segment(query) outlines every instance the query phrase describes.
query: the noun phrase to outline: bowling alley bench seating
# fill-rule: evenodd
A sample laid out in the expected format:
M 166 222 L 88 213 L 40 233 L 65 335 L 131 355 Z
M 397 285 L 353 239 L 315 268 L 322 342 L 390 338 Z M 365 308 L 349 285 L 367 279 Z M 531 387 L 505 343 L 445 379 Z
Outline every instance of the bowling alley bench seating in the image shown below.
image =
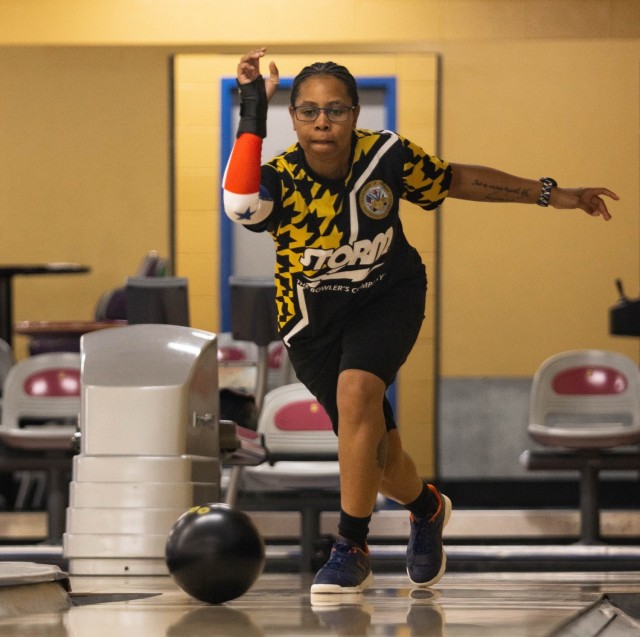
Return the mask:
M 534 376 L 530 396 L 528 433 L 541 448 L 523 451 L 520 460 L 525 469 L 536 471 L 560 470 L 580 472 L 580 487 L 581 541 L 585 546 L 600 543 L 600 515 L 598 479 L 600 471 L 639 471 L 640 463 L 640 371 L 636 363 L 626 356 L 617 352 L 602 350 L 573 350 L 556 354 L 542 363 Z

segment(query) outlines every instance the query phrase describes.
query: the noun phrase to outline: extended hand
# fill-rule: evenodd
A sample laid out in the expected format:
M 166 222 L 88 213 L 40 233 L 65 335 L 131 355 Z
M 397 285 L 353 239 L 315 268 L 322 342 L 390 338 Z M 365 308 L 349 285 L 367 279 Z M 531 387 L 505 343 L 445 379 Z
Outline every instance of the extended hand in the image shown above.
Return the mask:
M 240 61 L 237 68 L 237 79 L 240 84 L 246 84 L 255 80 L 260 74 L 260 70 L 259 66 L 260 60 L 266 54 L 266 46 L 258 49 L 251 51 L 241 57 Z M 276 65 L 273 61 L 269 63 L 270 76 L 265 82 L 265 87 L 268 101 L 270 101 L 277 88 L 279 81 L 279 73 Z
M 619 200 L 618 195 L 608 189 L 600 187 L 596 188 L 558 188 L 552 189 L 550 200 L 550 205 L 556 208 L 563 209 L 580 209 L 592 216 L 602 216 L 605 221 L 612 219 L 602 195 L 607 196 L 614 200 Z

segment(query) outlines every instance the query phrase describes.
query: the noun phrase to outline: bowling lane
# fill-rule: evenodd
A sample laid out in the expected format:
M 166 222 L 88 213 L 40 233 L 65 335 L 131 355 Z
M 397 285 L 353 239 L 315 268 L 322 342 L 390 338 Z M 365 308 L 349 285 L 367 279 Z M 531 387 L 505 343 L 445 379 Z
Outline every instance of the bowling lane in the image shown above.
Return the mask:
M 329 635 L 336 634 L 449 637 L 544 637 L 596 601 L 606 592 L 640 594 L 640 574 L 636 572 L 607 573 L 450 573 L 433 589 L 412 589 L 405 574 L 380 574 L 372 587 L 361 596 L 331 599 L 323 604 L 309 598 L 310 575 L 265 573 L 246 594 L 230 602 L 215 606 L 203 604 L 185 594 L 167 577 L 71 576 L 73 606 L 68 611 L 0 618 L 0 634 L 9 636 L 86 637 L 115 637 L 133 635 L 137 637 L 197 637 L 201 635 L 223 635 L 228 637 Z

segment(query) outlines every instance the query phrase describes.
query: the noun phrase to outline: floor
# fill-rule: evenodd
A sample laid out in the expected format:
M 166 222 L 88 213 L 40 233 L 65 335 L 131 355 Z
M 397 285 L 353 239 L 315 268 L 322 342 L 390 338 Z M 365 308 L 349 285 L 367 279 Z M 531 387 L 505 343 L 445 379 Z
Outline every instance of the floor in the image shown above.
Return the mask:
M 222 605 L 206 605 L 191 598 L 177 587 L 169 577 L 71 576 L 70 609 L 49 613 L 44 607 L 0 618 L 0 634 L 4 637 L 127 637 L 192 637 L 222 635 L 228 637 L 334 635 L 362 635 L 452 637 L 588 637 L 597 635 L 640 636 L 640 624 L 630 619 L 620 624 L 618 632 L 604 632 L 599 628 L 583 628 L 576 632 L 567 624 L 594 604 L 605 594 L 613 596 L 623 593 L 636 597 L 640 592 L 640 572 L 459 573 L 447 573 L 434 589 L 414 589 L 405 575 L 392 573 L 377 574 L 374 585 L 359 597 L 332 599 L 330 604 L 318 604 L 309 595 L 310 575 L 264 573 L 246 594 Z
M 374 585 L 360 596 L 310 598 L 311 575 L 291 572 L 299 558 L 299 546 L 268 545 L 267 569 L 246 594 L 220 605 L 207 605 L 188 596 L 168 576 L 70 575 L 70 593 L 62 592 L 58 582 L 51 583 L 57 592 L 52 599 L 30 586 L 30 604 L 22 596 L 17 603 L 5 603 L 2 575 L 18 565 L 37 564 L 49 569 L 66 568 L 61 546 L 44 543 L 24 544 L 25 537 L 40 538 L 46 533 L 46 521 L 41 514 L 2 514 L 0 520 L 0 637 L 201 637 L 218 635 L 228 637 L 334 635 L 370 635 L 406 637 L 640 637 L 640 546 L 635 543 L 590 546 L 553 544 L 525 541 L 530 532 L 526 527 L 519 544 L 459 544 L 467 532 L 461 527 L 447 546 L 450 569 L 433 589 L 415 589 L 401 570 L 403 545 L 372 545 L 375 577 Z M 394 516 L 382 516 L 377 533 L 382 537 L 387 526 L 394 537 L 399 533 Z M 512 535 L 525 523 L 540 519 L 513 515 L 505 523 Z M 263 534 L 270 535 L 271 518 L 254 514 Z M 476 533 L 483 528 L 469 511 L 461 516 Z M 282 512 L 277 514 L 280 533 L 287 522 Z M 545 528 L 554 528 L 545 517 Z M 488 525 L 486 511 L 480 518 Z M 300 522 L 293 519 L 292 530 Z

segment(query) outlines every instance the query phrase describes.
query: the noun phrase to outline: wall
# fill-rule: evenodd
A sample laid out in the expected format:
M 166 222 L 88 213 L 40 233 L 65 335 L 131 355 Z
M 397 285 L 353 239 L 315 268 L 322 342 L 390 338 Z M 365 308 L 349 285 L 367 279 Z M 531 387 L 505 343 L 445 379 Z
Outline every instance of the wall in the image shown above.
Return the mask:
M 585 41 L 526 41 L 455 44 L 441 46 L 443 62 L 443 145 L 445 157 L 464 163 L 486 163 L 516 174 L 537 177 L 552 175 L 562 186 L 605 185 L 620 195 L 620 202 L 609 202 L 614 219 L 606 224 L 581 212 L 512 205 L 483 205 L 449 199 L 442 211 L 442 372 L 444 376 L 531 376 L 544 359 L 560 350 L 590 347 L 618 350 L 638 360 L 639 339 L 608 336 L 608 309 L 618 301 L 614 280 L 621 277 L 630 296 L 638 296 L 640 267 L 640 101 L 640 48 L 637 41 Z
M 515 478 L 530 477 L 517 461 L 521 451 L 532 445 L 526 433 L 530 379 L 541 362 L 558 351 L 587 348 L 613 349 L 639 360 L 639 338 L 609 336 L 608 309 L 618 301 L 614 280 L 621 277 L 629 295 L 638 296 L 640 217 L 640 154 L 639 49 L 637 41 L 526 41 L 443 44 L 442 142 L 446 158 L 467 163 L 486 163 L 514 173 L 536 177 L 550 175 L 565 185 L 608 185 L 622 200 L 609 204 L 614 218 L 608 224 L 579 212 L 510 205 L 479 205 L 450 199 L 442 208 L 440 245 L 441 289 L 440 351 L 441 371 L 438 400 L 438 472 L 446 478 L 492 477 Z
M 111 257 L 108 275 L 92 283 L 92 278 L 19 282 L 17 318 L 70 318 L 87 314 L 106 283 L 119 283 L 135 264 L 116 254 L 128 232 L 137 238 L 140 252 L 167 242 L 166 212 L 171 204 L 168 176 L 169 59 L 172 54 L 197 53 L 236 56 L 260 42 L 268 44 L 272 55 L 323 53 L 403 56 L 435 52 L 442 54 L 441 153 L 454 161 L 491 164 L 534 178 L 550 173 L 562 183 L 578 185 L 596 180 L 618 190 L 624 201 L 612 207 L 615 217 L 611 224 L 554 210 L 485 206 L 449 201 L 441 212 L 442 271 L 439 362 L 445 378 L 527 377 L 548 352 L 569 347 L 608 346 L 640 359 L 638 339 L 610 339 L 606 333 L 606 308 L 615 301 L 613 278 L 621 276 L 630 294 L 637 294 L 639 285 L 640 149 L 639 129 L 640 3 L 632 0 L 326 0 L 313 20 L 320 28 L 308 29 L 309 12 L 292 11 L 289 0 L 254 1 L 251 6 L 219 0 L 33 0 L 9 0 L 0 4 L 0 96 L 1 165 L 0 208 L 7 234 L 2 234 L 3 260 L 58 259 L 88 261 L 100 253 Z M 211 221 L 203 217 L 179 235 L 178 273 L 193 277 L 196 290 L 215 286 L 215 265 L 197 256 Z M 421 121 L 421 104 L 403 91 L 399 97 L 405 111 L 398 128 Z M 420 384 L 404 394 L 422 420 Z M 196 315 L 209 316 L 199 327 L 215 329 L 212 313 L 194 299 Z M 67 236 L 72 237 L 61 258 L 50 250 Z M 57 212 L 72 210 L 75 222 L 59 224 Z M 420 83 L 420 65 L 415 63 L 415 80 Z M 417 232 L 428 245 L 433 237 Z M 205 94 L 201 109 L 212 105 Z M 26 239 L 37 228 L 37 240 Z
M 91 266 L 89 275 L 16 277 L 14 289 L 15 320 L 91 320 L 97 300 L 103 292 L 123 284 L 125 276 L 134 272 L 146 251 L 154 249 L 166 255 L 169 248 L 169 170 L 168 67 L 165 55 L 151 50 L 50 48 L 46 47 L 24 48 L 4 48 L 0 55 L 0 209 L 3 224 L 0 233 L 1 258 L 3 263 L 78 262 Z M 15 338 L 19 357 L 26 351 L 25 337 Z
M 591 38 L 640 38 L 640 5 L 634 0 L 324 0 L 322 7 L 300 8 L 289 0 L 252 0 L 242 3 L 230 3 L 226 0 L 55 0 L 3 0 L 0 9 L 0 41 L 6 44 L 97 45 L 131 45 L 189 47 L 253 46 L 255 42 L 280 43 L 302 50 L 345 43 L 352 47 L 364 44 L 380 50 L 397 44 L 420 46 L 428 42 L 475 40 Z

